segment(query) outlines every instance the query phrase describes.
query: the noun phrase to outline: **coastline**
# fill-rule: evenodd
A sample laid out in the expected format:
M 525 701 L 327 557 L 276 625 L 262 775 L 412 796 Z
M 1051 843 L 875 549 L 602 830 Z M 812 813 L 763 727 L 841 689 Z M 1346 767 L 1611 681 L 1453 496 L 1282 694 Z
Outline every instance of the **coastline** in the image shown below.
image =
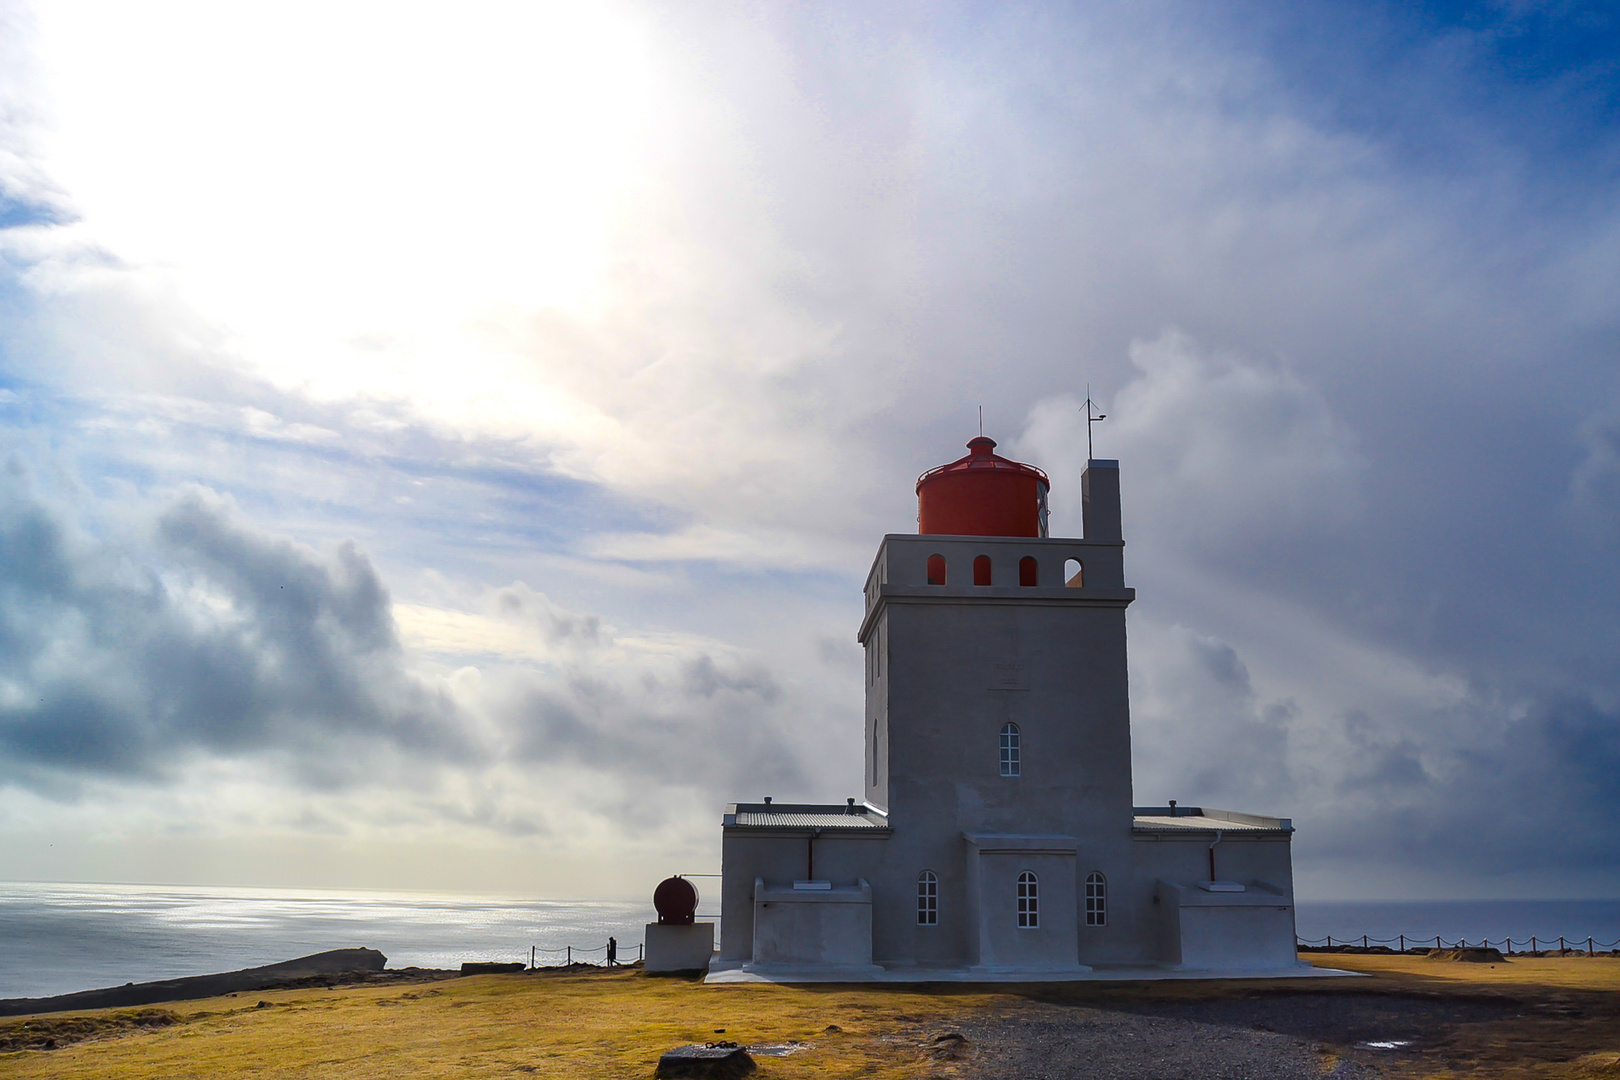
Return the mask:
M 457 971 L 411 968 L 385 971 L 386 957 L 374 949 L 355 948 L 333 950 L 272 964 L 226 972 L 106 987 L 44 997 L 0 999 L 0 1017 L 131 1007 L 213 998 L 242 992 L 372 983 L 420 982 L 460 976 Z

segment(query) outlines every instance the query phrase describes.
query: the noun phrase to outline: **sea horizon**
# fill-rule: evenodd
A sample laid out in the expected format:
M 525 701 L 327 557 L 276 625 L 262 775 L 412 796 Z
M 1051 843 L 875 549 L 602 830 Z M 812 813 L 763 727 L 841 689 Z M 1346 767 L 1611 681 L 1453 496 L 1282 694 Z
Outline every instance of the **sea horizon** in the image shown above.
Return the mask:
M 33 997 L 258 966 L 336 948 L 369 947 L 385 953 L 389 967 L 454 968 L 467 961 L 530 962 L 547 965 L 572 959 L 601 962 L 609 936 L 617 940 L 620 959 L 634 960 L 646 924 L 657 919 L 650 900 L 546 899 L 505 894 L 389 889 L 318 889 L 149 883 L 0 881 L 0 998 Z M 1572 945 L 1620 940 L 1620 899 L 1298 900 L 1296 930 L 1301 941 L 1398 942 L 1403 934 L 1409 948 L 1433 938 L 1525 942 L 1534 935 L 1545 949 L 1562 935 Z M 718 906 L 706 899 L 699 917 L 715 918 Z

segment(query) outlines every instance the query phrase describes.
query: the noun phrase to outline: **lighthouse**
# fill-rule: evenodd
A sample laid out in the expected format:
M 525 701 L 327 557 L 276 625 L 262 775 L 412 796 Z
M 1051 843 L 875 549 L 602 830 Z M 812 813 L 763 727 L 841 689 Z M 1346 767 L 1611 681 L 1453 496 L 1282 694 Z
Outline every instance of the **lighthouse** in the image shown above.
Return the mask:
M 1090 979 L 1150 967 L 1182 971 L 1296 971 L 1289 820 L 1196 807 L 1133 805 L 1126 613 L 1135 596 L 1125 579 L 1118 461 L 1092 459 L 1080 479 L 1083 537 L 1049 536 L 1050 479 L 1040 468 L 998 455 L 993 439 L 970 440 L 967 455 L 921 474 L 917 482 L 918 530 L 884 536 L 865 583 L 864 615 L 856 635 L 866 654 L 863 797 L 835 804 L 736 803 L 724 813 L 721 948 L 709 978 Z

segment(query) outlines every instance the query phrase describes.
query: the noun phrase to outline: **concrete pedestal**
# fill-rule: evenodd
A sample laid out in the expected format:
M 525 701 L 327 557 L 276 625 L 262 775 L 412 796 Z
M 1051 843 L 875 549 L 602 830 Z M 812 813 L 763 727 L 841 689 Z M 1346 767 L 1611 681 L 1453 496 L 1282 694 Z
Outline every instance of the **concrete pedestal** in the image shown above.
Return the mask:
M 651 972 L 707 971 L 714 952 L 714 923 L 694 923 L 687 925 L 671 925 L 652 923 L 645 926 L 644 971 Z

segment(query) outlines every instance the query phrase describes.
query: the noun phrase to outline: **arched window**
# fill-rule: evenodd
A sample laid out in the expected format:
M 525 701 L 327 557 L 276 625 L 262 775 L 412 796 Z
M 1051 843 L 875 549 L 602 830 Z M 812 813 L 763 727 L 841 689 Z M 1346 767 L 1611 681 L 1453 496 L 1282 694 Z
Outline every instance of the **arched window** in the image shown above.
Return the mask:
M 928 557 L 927 564 L 927 584 L 932 585 L 942 586 L 946 584 L 946 562 L 944 557 L 938 553 Z
M 1093 871 L 1085 879 L 1085 906 L 1086 926 L 1105 926 L 1107 917 L 1106 880 L 1103 874 Z
M 1012 723 L 1007 723 L 1001 728 L 999 741 L 1000 757 L 1000 774 L 1005 777 L 1015 777 L 1021 775 L 1021 741 L 1019 727 Z
M 1017 894 L 1018 928 L 1037 928 L 1039 924 L 1038 899 L 1038 883 L 1036 875 L 1030 871 L 1022 871 L 1017 880 Z
M 979 555 L 973 560 L 974 586 L 988 586 L 992 584 L 992 561 L 987 555 Z
M 932 871 L 925 870 L 918 876 L 917 891 L 917 921 L 919 925 L 938 925 L 938 879 Z
M 1037 586 L 1039 582 L 1038 562 L 1033 556 L 1025 556 L 1019 562 L 1019 584 L 1023 587 L 1032 587 Z
M 1064 579 L 1067 587 L 1079 588 L 1083 587 L 1083 567 L 1080 561 L 1076 559 L 1066 559 L 1064 569 Z

